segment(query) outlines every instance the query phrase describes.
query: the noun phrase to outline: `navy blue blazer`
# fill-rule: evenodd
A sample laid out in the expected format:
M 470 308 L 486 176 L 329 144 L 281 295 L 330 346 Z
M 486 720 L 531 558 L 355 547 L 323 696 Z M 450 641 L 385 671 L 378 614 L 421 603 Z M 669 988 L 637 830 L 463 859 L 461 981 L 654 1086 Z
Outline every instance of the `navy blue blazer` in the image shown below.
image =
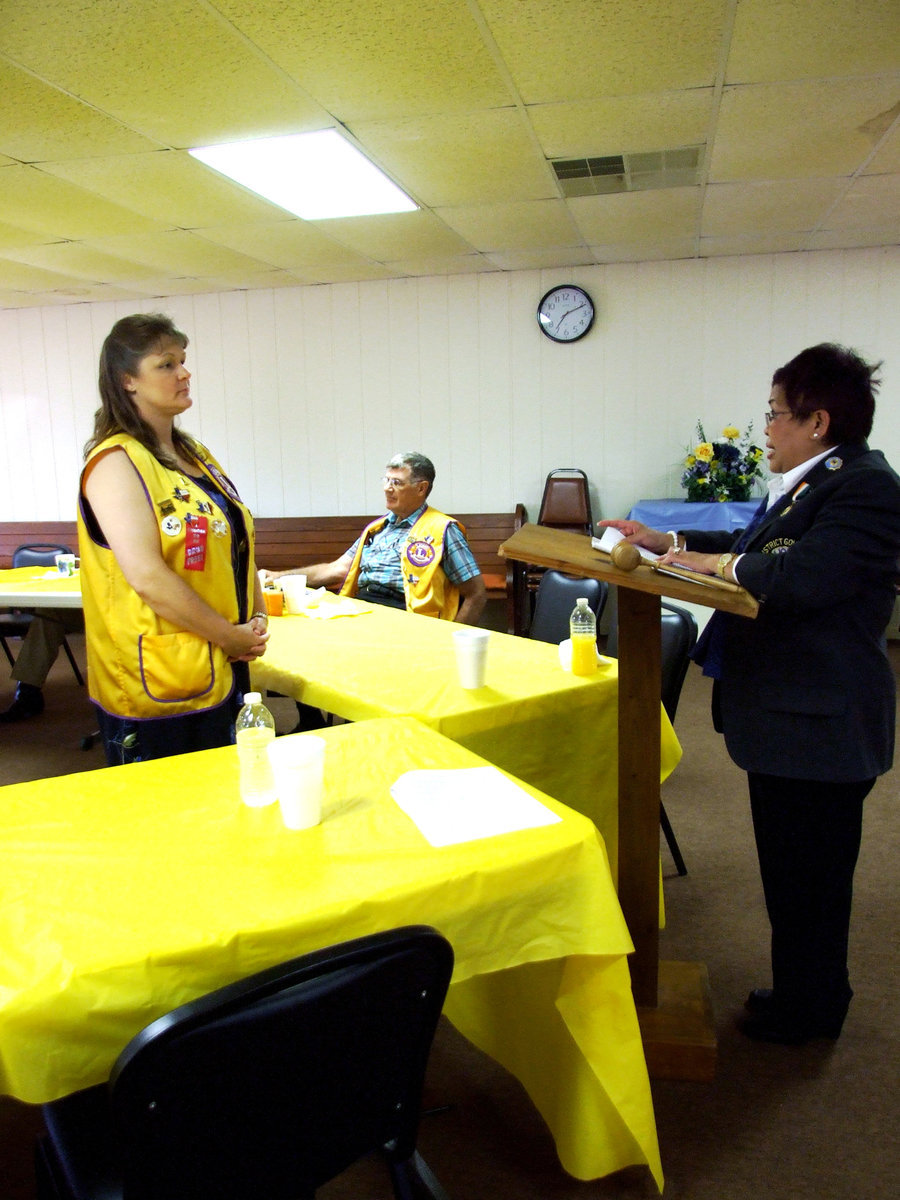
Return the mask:
M 873 778 L 889 769 L 894 755 L 895 683 L 883 636 L 894 606 L 900 539 L 900 479 L 881 454 L 863 443 L 838 446 L 769 511 L 753 533 L 737 568 L 741 584 L 761 602 L 756 620 L 725 614 L 721 679 L 716 688 L 717 726 L 724 733 L 729 754 L 741 769 L 792 778 L 846 782 Z M 687 548 L 701 552 L 724 552 L 735 546 L 740 533 L 687 530 Z

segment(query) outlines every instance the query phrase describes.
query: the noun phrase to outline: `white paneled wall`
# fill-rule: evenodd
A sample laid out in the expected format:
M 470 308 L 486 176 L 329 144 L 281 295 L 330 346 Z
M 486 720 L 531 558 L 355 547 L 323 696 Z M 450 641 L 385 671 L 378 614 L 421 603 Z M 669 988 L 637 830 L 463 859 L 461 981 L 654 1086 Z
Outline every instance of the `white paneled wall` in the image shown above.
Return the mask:
M 591 479 L 597 516 L 621 515 L 639 498 L 679 495 L 680 460 L 700 417 L 712 436 L 729 422 L 743 429 L 751 419 L 760 441 L 771 372 L 810 343 L 836 339 L 886 363 L 873 441 L 900 468 L 900 248 L 881 248 L 428 278 L 165 298 L 158 301 L 39 308 L 0 312 L 0 519 L 72 519 L 83 443 L 92 429 L 99 348 L 113 321 L 132 311 L 161 309 L 188 334 L 195 404 L 184 423 L 217 454 L 256 513 L 265 516 L 377 512 L 383 463 L 398 449 L 421 449 L 435 459 L 438 475 L 434 501 L 450 511 L 505 511 L 521 500 L 536 518 L 544 477 L 556 466 L 581 466 Z M 594 328 L 584 341 L 569 346 L 553 344 L 537 330 L 535 305 L 548 286 L 567 280 L 587 286 L 599 310 Z

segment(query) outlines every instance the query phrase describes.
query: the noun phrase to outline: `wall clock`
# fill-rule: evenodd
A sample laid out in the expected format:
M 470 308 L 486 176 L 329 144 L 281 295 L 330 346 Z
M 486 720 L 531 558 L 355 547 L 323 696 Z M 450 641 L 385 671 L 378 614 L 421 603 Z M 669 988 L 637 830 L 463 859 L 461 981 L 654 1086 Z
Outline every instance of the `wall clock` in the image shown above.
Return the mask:
M 574 342 L 585 336 L 593 324 L 595 312 L 592 300 L 584 288 L 566 283 L 550 289 L 542 298 L 537 309 L 537 318 L 540 329 L 548 338 L 561 343 Z

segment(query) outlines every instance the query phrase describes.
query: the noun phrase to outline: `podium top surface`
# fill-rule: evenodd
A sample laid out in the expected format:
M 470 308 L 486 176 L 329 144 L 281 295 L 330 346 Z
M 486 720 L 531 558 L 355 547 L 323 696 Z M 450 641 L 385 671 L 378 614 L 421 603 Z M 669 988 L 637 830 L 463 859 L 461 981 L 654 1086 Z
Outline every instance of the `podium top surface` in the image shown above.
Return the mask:
M 499 547 L 499 555 L 513 560 L 535 564 L 578 576 L 605 580 L 619 586 L 688 602 L 751 618 L 758 614 L 758 602 L 748 591 L 737 587 L 722 587 L 714 583 L 695 582 L 691 579 L 664 574 L 643 563 L 632 571 L 623 571 L 616 567 L 607 555 L 593 547 L 589 536 L 571 533 L 529 523 L 524 525 Z

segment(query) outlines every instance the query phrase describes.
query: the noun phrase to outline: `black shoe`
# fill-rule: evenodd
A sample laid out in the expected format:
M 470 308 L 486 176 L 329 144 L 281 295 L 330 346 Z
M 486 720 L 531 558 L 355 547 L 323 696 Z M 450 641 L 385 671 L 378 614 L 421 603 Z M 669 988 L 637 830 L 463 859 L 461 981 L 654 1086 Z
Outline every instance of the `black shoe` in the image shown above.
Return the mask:
M 10 707 L 4 712 L 0 713 L 0 723 L 12 723 L 24 720 L 41 714 L 44 709 L 44 701 L 41 689 L 32 685 L 20 682 L 17 686 L 14 700 Z
M 749 1012 L 753 1014 L 760 1014 L 767 1013 L 773 1010 L 775 1001 L 773 989 L 767 988 L 756 988 L 750 992 L 744 1004 L 744 1008 Z
M 822 1038 L 834 1040 L 840 1036 L 843 1019 L 819 1019 L 788 1016 L 770 1007 L 769 1011 L 752 1013 L 739 1019 L 738 1026 L 745 1035 L 753 1040 L 785 1045 L 801 1045 L 811 1040 Z

